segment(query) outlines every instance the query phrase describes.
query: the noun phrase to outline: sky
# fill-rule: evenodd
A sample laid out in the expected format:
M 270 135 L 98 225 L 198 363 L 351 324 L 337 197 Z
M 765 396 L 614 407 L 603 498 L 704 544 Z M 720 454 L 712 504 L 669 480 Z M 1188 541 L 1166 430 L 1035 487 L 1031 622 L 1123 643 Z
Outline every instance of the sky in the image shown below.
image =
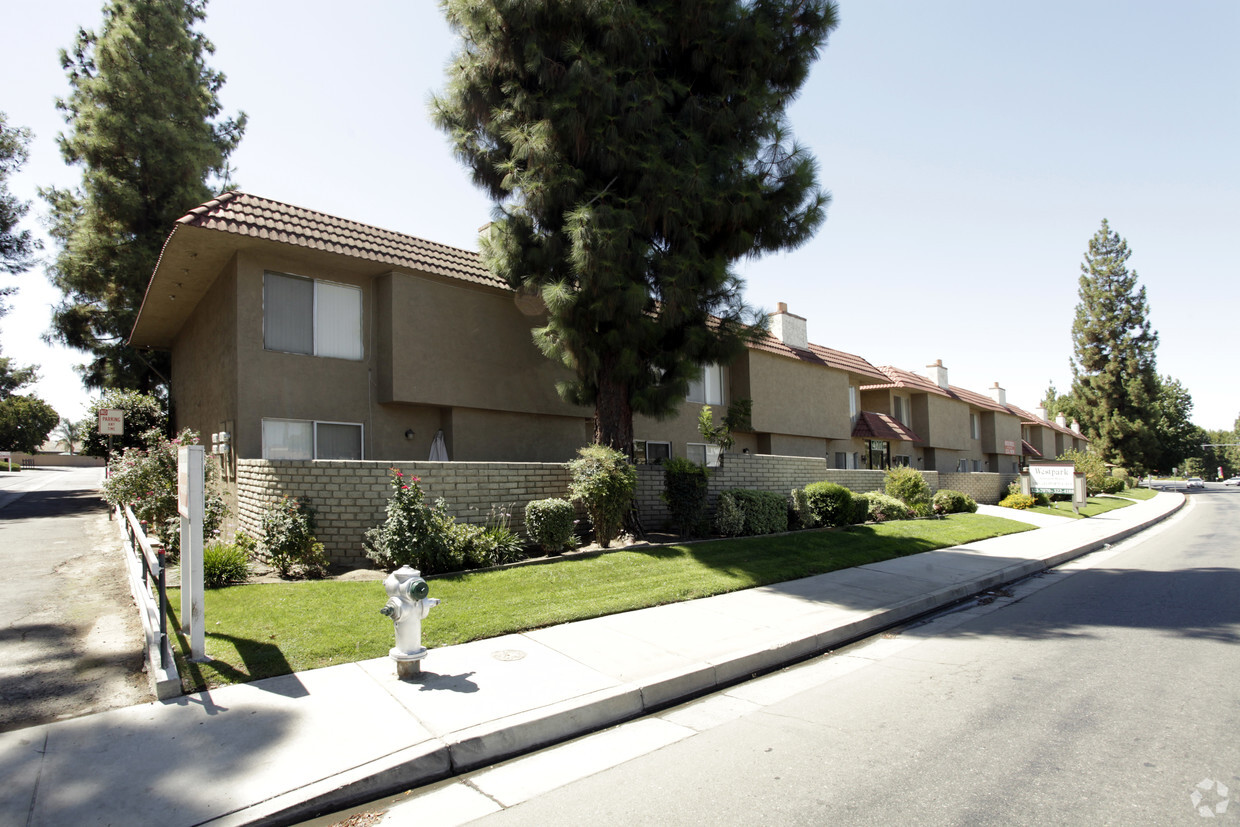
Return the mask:
M 1131 0 L 1051 0 L 1036 4 L 965 0 L 842 0 L 839 21 L 789 116 L 795 137 L 818 158 L 820 184 L 833 194 L 826 221 L 811 241 L 792 251 L 739 263 L 749 304 L 772 311 L 780 301 L 808 320 L 809 341 L 919 373 L 941 358 L 952 384 L 983 393 L 998 381 L 1012 403 L 1032 410 L 1052 383 L 1062 394 L 1071 385 L 1072 325 L 1084 252 L 1104 217 L 1127 242 L 1159 336 L 1158 371 L 1181 382 L 1192 395 L 1196 425 L 1230 430 L 1240 414 L 1233 322 L 1240 300 L 1240 266 L 1230 247 L 1240 230 L 1240 4 L 1231 0 L 1186 0 L 1173 4 Z M 432 1 L 211 0 L 201 29 L 217 47 L 208 63 L 228 76 L 220 96 L 226 113 L 247 112 L 250 126 L 232 160 L 239 190 L 470 250 L 492 209 L 427 116 L 430 94 L 442 89 L 456 40 Z M 44 235 L 38 187 L 78 185 L 82 170 L 64 165 L 55 141 L 66 126 L 54 103 L 70 91 L 57 52 L 71 46 L 78 27 L 99 27 L 101 0 L 45 0 L 8 5 L 0 33 L 0 111 L 35 133 L 28 163 L 9 183 L 16 196 L 33 201 L 25 226 Z M 3 282 L 21 287 L 0 327 L 2 354 L 42 366 L 35 391 L 67 418 L 80 418 L 90 401 L 73 370 L 83 354 L 41 342 L 59 295 L 39 268 Z

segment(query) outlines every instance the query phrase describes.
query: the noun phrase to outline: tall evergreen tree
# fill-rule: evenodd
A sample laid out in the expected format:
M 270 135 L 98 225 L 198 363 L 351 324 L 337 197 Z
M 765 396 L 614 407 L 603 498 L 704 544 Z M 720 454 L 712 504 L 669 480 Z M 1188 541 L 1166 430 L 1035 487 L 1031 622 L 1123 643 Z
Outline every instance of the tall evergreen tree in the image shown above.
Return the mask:
M 1091 238 L 1079 277 L 1079 298 L 1072 330 L 1074 350 L 1072 362 L 1074 408 L 1093 447 L 1105 460 L 1141 472 L 1156 466 L 1158 458 L 1156 423 L 1159 382 L 1154 361 L 1159 336 L 1151 327 L 1145 289 L 1139 285 L 1136 271 L 1130 272 L 1125 264 L 1131 255 L 1126 242 L 1103 220 L 1099 231 Z
M 1201 456 L 1203 439 L 1203 430 L 1192 422 L 1193 401 L 1190 392 L 1178 381 L 1168 376 L 1159 379 L 1156 401 L 1156 415 L 1152 422 L 1158 445 L 1157 461 L 1151 467 L 1160 470 L 1166 470 L 1181 465 L 1187 457 Z
M 448 22 L 462 38 L 446 91 L 432 102 L 435 117 L 478 184 L 497 202 L 496 219 L 482 249 L 486 263 L 515 289 L 542 298 L 548 315 L 534 337 L 542 352 L 569 367 L 575 378 L 559 387 L 563 398 L 595 409 L 595 442 L 630 452 L 634 413 L 663 417 L 675 413 L 700 365 L 727 362 L 740 352 L 758 317 L 744 303 L 732 265 L 740 258 L 796 247 L 809 239 L 822 220 L 829 197 L 816 183 L 816 160 L 790 138 L 784 114 L 837 21 L 834 3 L 808 0 L 650 0 L 640 3 L 604 3 L 593 0 L 444 0 Z
M 29 209 L 29 204 L 20 200 L 9 191 L 8 178 L 18 171 L 28 157 L 28 146 L 31 136 L 29 128 L 9 126 L 5 112 L 0 112 L 0 271 L 15 274 L 23 272 L 33 265 L 33 254 L 38 247 L 29 230 L 19 229 L 18 225 Z M 14 289 L 10 286 L 0 287 L 0 300 Z
M 214 47 L 194 26 L 205 18 L 206 0 L 112 0 L 105 5 L 100 33 L 81 28 L 72 51 L 60 53 L 73 92 L 59 103 L 70 129 L 58 139 L 65 161 L 83 167 L 82 186 L 76 190 L 44 190 L 52 212 L 51 234 L 61 247 L 48 275 L 65 297 L 53 314 L 51 337 L 92 356 L 82 369 L 84 384 L 92 388 L 123 388 L 151 391 L 161 387 L 167 374 L 167 357 L 140 354 L 125 345 L 162 245 L 177 218 L 212 196 L 208 181 L 228 173 L 227 163 L 244 130 L 245 116 L 217 121 L 221 109 L 218 94 L 225 77 L 204 63 Z

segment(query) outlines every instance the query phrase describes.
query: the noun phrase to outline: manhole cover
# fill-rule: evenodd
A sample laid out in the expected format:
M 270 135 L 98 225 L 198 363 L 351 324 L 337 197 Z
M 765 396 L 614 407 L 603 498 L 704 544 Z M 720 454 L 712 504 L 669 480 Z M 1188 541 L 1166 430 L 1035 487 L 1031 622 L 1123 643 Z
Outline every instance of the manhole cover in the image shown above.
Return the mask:
M 493 653 L 493 657 L 497 660 L 502 661 L 517 661 L 526 657 L 526 653 L 522 651 L 513 649 L 500 650 Z

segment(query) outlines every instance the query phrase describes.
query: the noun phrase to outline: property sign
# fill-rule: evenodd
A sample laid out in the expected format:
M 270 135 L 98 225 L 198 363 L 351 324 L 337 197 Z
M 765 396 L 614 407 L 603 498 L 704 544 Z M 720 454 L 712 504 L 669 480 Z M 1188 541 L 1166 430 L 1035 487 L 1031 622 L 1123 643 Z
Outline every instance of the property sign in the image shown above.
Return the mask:
M 1017 455 L 1018 453 L 1015 440 L 1004 440 L 1004 455 Z
M 1028 467 L 1032 493 L 1059 494 L 1070 495 L 1074 494 L 1074 481 L 1075 465 L 1070 462 L 1046 462 L 1042 463 L 1030 463 Z
M 98 412 L 98 433 L 105 435 L 123 435 L 124 410 L 120 409 L 100 409 Z

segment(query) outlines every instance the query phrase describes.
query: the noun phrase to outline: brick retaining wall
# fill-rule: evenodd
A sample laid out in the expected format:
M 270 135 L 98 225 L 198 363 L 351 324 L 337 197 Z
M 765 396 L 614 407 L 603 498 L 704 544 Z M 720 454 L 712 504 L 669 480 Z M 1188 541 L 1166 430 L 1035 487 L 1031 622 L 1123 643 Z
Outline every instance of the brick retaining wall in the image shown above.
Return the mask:
M 524 506 L 532 500 L 567 496 L 570 474 L 562 463 L 280 461 L 238 460 L 234 516 L 236 528 L 256 537 L 261 535 L 261 518 L 267 504 L 285 495 L 308 502 L 316 511 L 317 534 L 331 562 L 346 566 L 368 566 L 362 544 L 366 530 L 382 524 L 390 491 L 389 475 L 392 468 L 419 477 L 428 502 L 443 497 L 449 514 L 464 522 L 485 524 L 493 506 L 510 506 L 512 528 L 522 534 Z M 788 495 L 792 489 L 825 479 L 859 492 L 884 489 L 884 471 L 830 469 L 825 458 L 728 454 L 721 468 L 711 470 L 708 498 L 712 509 L 721 491 L 737 488 L 763 490 Z M 1013 474 L 923 472 L 932 492 L 944 488 L 963 491 L 984 504 L 998 502 Z M 637 502 L 643 526 L 650 531 L 666 528 L 669 514 L 661 498 L 664 477 L 660 465 L 639 465 Z

